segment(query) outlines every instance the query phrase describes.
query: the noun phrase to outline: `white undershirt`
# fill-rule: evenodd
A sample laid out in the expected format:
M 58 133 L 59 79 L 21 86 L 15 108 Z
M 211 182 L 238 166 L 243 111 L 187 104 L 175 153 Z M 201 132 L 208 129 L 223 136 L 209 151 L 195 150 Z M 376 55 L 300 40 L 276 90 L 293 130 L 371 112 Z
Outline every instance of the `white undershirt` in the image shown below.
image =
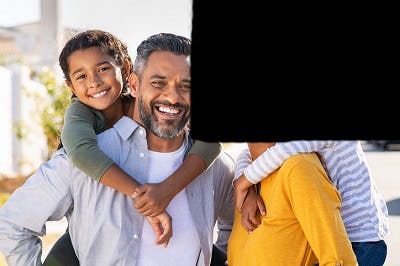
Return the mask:
M 161 245 L 155 246 L 154 242 L 156 238 L 154 233 L 147 219 L 144 219 L 143 229 L 137 265 L 142 266 L 165 266 L 169 265 L 173 266 L 182 265 L 196 265 L 197 260 L 200 252 L 200 242 L 193 219 L 190 212 L 188 201 L 186 193 L 186 189 L 184 189 L 174 197 L 168 205 L 166 210 L 172 218 L 172 226 L 173 234 L 169 241 L 167 248 L 165 248 Z M 184 157 L 185 145 L 183 145 L 176 151 L 168 153 L 164 153 L 149 151 L 149 172 L 148 183 L 158 183 L 162 181 L 175 171 L 182 163 Z

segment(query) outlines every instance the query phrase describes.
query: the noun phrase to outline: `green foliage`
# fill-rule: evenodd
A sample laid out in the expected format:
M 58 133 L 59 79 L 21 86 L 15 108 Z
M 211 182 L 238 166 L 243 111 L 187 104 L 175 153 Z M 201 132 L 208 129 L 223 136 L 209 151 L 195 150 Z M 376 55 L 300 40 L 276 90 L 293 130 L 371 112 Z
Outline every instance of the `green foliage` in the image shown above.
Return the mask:
M 31 71 L 31 79 L 33 79 L 44 85 L 46 89 L 46 95 L 44 96 L 36 91 L 32 91 L 28 88 L 22 88 L 28 97 L 32 97 L 36 104 L 37 108 L 37 112 L 41 114 L 39 122 L 47 139 L 48 153 L 49 158 L 57 148 L 60 142 L 60 138 L 63 122 L 64 114 L 68 105 L 71 103 L 71 93 L 69 88 L 62 82 L 57 81 L 56 75 L 54 71 L 48 68 L 44 68 L 39 71 Z M 22 139 L 29 133 L 29 129 L 22 122 L 14 121 L 13 128 L 17 138 Z M 0 65 L 7 65 L 13 63 L 25 64 L 21 58 L 12 58 L 8 57 L 3 54 L 0 54 Z
M 67 108 L 71 102 L 71 93 L 68 87 L 63 83 L 57 82 L 56 77 L 54 72 L 49 69 L 43 69 L 39 74 L 39 80 L 46 88 L 48 96 L 47 104 L 41 105 L 41 124 L 43 128 L 44 133 L 47 138 L 47 143 L 50 155 L 58 148 L 63 122 L 64 118 L 64 114 Z
M 9 64 L 16 63 L 24 64 L 22 57 L 14 57 L 6 56 L 5 54 L 1 53 L 0 54 L 0 66 L 4 66 Z

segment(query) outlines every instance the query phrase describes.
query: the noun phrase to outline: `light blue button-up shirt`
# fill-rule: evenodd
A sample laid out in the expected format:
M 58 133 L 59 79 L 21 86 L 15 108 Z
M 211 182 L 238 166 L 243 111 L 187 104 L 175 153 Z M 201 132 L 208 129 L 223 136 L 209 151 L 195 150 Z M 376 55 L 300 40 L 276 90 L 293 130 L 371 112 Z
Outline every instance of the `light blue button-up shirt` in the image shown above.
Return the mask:
M 97 182 L 72 165 L 64 150 L 60 148 L 48 162 L 42 164 L 35 173 L 19 188 L 10 197 L 0 210 L 0 249 L 9 265 L 41 265 L 41 242 L 38 237 L 46 233 L 45 221 L 59 220 L 66 216 L 68 220 L 71 239 L 81 265 L 136 265 L 137 258 L 142 235 L 143 216 L 134 209 L 132 199 L 116 191 Z M 198 265 L 210 265 L 214 226 L 217 221 L 218 238 L 215 244 L 224 251 L 232 228 L 234 208 L 233 193 L 231 183 L 234 173 L 234 162 L 230 156 L 222 152 L 211 167 L 189 184 L 186 188 L 191 213 L 181 215 L 192 215 L 200 239 L 201 249 Z M 128 117 L 122 117 L 112 128 L 98 135 L 98 146 L 124 170 L 142 184 L 146 182 L 149 167 L 147 157 L 148 153 L 145 129 Z M 187 150 L 191 147 L 192 141 L 186 134 Z M 180 259 L 176 257 L 178 266 Z

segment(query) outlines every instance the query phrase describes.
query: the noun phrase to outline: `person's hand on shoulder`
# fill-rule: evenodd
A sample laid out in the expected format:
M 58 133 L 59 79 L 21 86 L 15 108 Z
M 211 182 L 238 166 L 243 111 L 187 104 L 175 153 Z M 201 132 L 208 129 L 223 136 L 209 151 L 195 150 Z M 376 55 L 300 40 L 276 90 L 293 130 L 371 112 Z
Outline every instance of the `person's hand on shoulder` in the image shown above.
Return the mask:
M 247 197 L 245 199 L 241 208 L 241 224 L 245 230 L 249 233 L 255 230 L 260 224 L 260 215 L 266 215 L 266 209 L 263 201 L 261 197 L 256 194 L 254 187 L 248 189 Z
M 234 191 L 235 205 L 238 211 L 241 213 L 241 211 L 243 203 L 247 196 L 249 188 L 253 185 L 252 183 L 247 180 L 244 174 L 242 174 L 235 180 L 234 180 L 233 184 L 235 189 Z

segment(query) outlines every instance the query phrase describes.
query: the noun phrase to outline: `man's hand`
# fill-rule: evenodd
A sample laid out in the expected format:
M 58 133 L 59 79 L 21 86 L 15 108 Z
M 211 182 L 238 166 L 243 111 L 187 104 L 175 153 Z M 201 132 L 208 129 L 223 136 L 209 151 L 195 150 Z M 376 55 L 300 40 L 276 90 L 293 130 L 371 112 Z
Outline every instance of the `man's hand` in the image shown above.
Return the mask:
M 174 196 L 171 189 L 169 189 L 162 183 L 155 183 L 153 184 L 147 183 L 137 187 L 131 197 L 135 199 L 134 206 L 142 215 L 146 216 L 155 217 L 165 211 L 168 205 Z
M 259 225 L 260 223 L 260 219 L 259 214 L 264 215 L 266 214 L 266 209 L 264 203 L 262 199 L 259 195 L 257 195 L 254 189 L 254 187 L 252 187 L 248 189 L 247 197 L 245 199 L 243 204 L 241 208 L 241 224 L 245 230 L 249 233 L 256 229 Z
M 157 238 L 155 241 L 155 245 L 158 245 L 163 244 L 163 247 L 166 248 L 169 242 L 169 240 L 172 236 L 172 220 L 170 216 L 167 212 L 164 212 L 159 215 L 158 215 L 153 218 L 149 216 L 146 217 L 148 220 Z

